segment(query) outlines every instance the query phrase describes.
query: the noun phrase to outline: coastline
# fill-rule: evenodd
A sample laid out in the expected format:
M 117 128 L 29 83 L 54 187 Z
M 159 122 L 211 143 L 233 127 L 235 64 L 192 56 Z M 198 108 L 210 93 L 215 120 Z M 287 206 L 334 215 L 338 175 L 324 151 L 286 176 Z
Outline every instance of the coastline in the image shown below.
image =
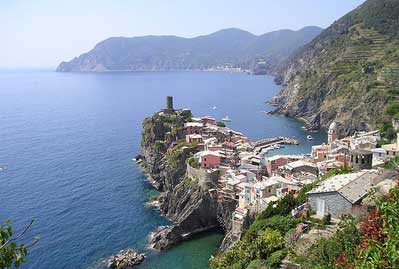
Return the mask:
M 145 160 L 145 156 L 139 155 L 134 159 L 140 167 L 147 180 L 150 184 L 152 189 L 160 191 L 162 187 L 158 181 L 151 175 L 151 170 Z M 195 235 L 202 234 L 213 230 L 219 227 L 219 224 L 210 226 L 196 229 L 189 232 L 181 234 L 181 238 L 176 243 L 172 243 L 172 247 L 179 245 L 188 240 L 192 239 Z M 162 212 L 161 206 L 162 202 L 161 199 L 166 193 L 165 191 L 161 191 L 159 195 L 156 199 L 152 201 L 148 201 L 146 204 L 150 206 L 159 210 L 161 216 L 163 216 L 176 225 L 172 218 L 166 214 Z M 148 245 L 150 249 L 157 250 L 158 249 L 153 242 L 154 239 L 157 235 L 159 241 L 159 235 L 163 233 L 166 229 L 169 232 L 173 230 L 173 226 L 160 226 L 153 232 L 148 237 L 150 242 Z M 301 118 L 289 117 L 285 116 L 286 117 L 301 123 L 301 125 L 308 125 L 309 123 L 305 118 Z M 228 230 L 224 234 L 224 240 L 228 234 Z M 167 250 L 165 249 L 161 248 L 161 250 Z M 285 115 L 281 114 L 279 115 L 283 116 Z M 219 247 L 223 245 L 221 244 Z M 166 248 L 169 249 L 169 247 Z

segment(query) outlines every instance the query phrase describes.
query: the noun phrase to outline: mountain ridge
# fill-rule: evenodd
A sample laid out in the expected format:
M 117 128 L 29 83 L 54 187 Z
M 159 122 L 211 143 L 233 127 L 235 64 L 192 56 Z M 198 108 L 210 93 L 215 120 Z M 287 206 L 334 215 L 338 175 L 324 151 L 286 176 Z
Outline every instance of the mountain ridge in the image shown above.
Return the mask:
M 284 85 L 283 89 L 273 101 L 279 105 L 278 111 L 289 116 L 304 119 L 310 127 L 316 129 L 329 126 L 330 122 L 337 121 L 340 125 L 342 134 L 351 134 L 356 131 L 367 130 L 378 127 L 382 124 L 388 124 L 391 120 L 384 112 L 384 107 L 395 101 L 399 93 L 399 27 L 399 1 L 393 0 L 369 0 L 364 3 L 335 22 L 323 31 L 308 44 L 299 49 L 277 68 L 277 81 Z
M 259 60 L 265 60 L 267 65 L 264 69 L 274 67 L 300 46 L 305 44 L 315 37 L 322 29 L 315 26 L 309 26 L 296 31 L 288 30 L 275 31 L 257 36 L 249 32 L 236 28 L 228 28 L 206 35 L 188 38 L 170 35 L 158 36 L 151 35 L 132 37 L 111 37 L 96 44 L 93 49 L 67 62 L 63 62 L 57 67 L 57 71 L 65 72 L 106 71 L 153 71 L 176 70 L 203 70 L 223 66 L 250 68 L 255 68 Z M 275 42 L 277 38 L 282 42 Z M 273 46 L 273 43 L 279 44 Z

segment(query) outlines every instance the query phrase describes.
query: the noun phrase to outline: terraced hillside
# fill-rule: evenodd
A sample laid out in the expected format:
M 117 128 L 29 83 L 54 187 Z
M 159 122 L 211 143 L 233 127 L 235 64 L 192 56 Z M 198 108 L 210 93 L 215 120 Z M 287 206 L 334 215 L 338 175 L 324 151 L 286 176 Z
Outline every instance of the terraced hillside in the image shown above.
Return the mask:
M 384 113 L 385 106 L 398 100 L 399 92 L 399 29 L 391 26 L 399 22 L 399 0 L 369 0 L 362 5 L 333 24 L 308 45 L 296 53 L 279 71 L 285 88 L 276 99 L 280 106 L 280 111 L 290 116 L 303 118 L 314 128 L 327 126 L 334 120 L 339 122 L 342 126 L 342 132 L 346 134 L 358 130 L 370 129 L 390 121 L 390 116 Z

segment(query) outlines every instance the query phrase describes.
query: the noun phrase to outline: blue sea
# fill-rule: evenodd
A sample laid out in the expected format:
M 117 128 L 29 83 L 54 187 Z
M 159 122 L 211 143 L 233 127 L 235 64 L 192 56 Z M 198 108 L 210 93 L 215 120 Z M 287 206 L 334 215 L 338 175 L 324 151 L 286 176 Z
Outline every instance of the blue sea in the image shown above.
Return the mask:
M 139 268 L 164 269 L 208 268 L 207 261 L 216 250 L 223 235 L 216 232 L 200 235 L 166 252 L 156 252 L 147 249 L 149 235 L 157 226 L 169 224 L 156 210 L 145 205 L 152 191 L 141 170 L 131 159 L 139 153 L 142 120 L 165 106 L 165 96 L 173 95 L 176 108 L 190 108 L 196 116 L 209 115 L 220 119 L 227 115 L 233 120 L 227 125 L 245 134 L 253 140 L 271 136 L 293 136 L 301 140 L 301 145 L 288 147 L 273 153 L 309 153 L 312 144 L 324 142 L 326 138 L 323 132 L 312 134 L 315 139 L 311 142 L 306 139 L 308 133 L 301 128 L 301 122 L 281 116 L 267 116 L 262 111 L 273 109 L 264 102 L 279 92 L 279 87 L 273 84 L 273 77 L 248 75 L 241 73 L 213 72 L 158 72 L 116 73 L 58 73 L 47 70 L 23 70 L 17 71 L 0 71 L 0 167 L 6 167 L 0 174 L 0 223 L 11 220 L 15 229 L 20 231 L 33 217 L 36 222 L 23 241 L 29 242 L 35 234 L 40 234 L 41 240 L 29 252 L 26 264 L 21 268 L 102 268 L 104 259 L 122 249 L 131 248 L 146 252 L 148 257 Z

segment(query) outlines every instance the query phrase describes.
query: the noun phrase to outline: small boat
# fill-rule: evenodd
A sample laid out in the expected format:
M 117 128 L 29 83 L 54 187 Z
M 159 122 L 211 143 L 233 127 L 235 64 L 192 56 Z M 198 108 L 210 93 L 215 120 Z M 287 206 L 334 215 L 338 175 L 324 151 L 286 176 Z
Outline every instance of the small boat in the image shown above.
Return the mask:
M 215 106 L 213 106 L 212 109 L 215 110 L 218 108 Z
M 308 135 L 307 138 L 309 140 L 313 140 L 313 137 L 310 135 Z
M 222 118 L 222 121 L 229 122 L 232 120 L 228 117 L 230 116 L 224 116 L 226 117 Z

